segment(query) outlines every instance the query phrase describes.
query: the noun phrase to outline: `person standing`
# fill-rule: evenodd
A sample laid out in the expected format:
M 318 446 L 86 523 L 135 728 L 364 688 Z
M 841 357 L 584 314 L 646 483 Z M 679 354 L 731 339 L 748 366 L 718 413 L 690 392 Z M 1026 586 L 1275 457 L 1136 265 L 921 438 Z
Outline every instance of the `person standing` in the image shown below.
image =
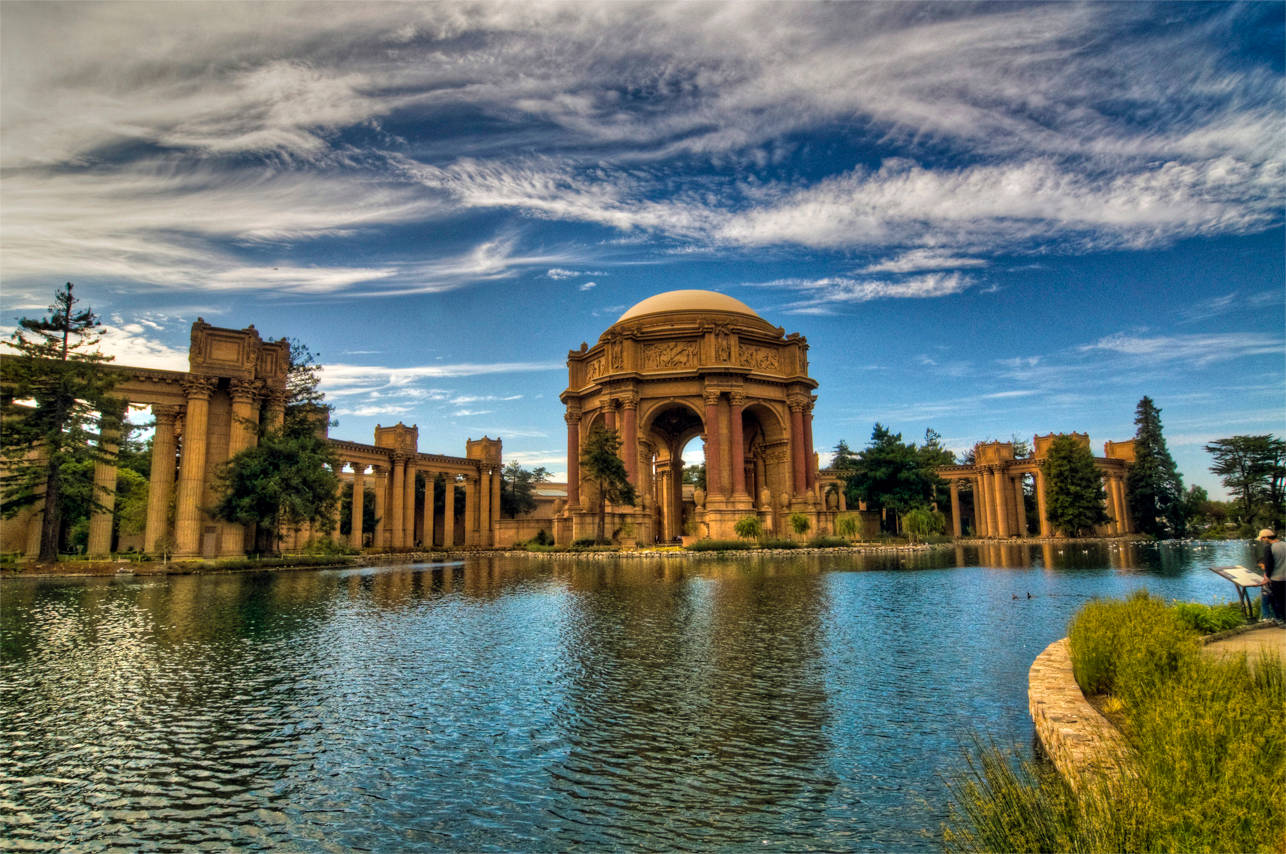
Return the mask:
M 1279 541 L 1273 529 L 1264 529 L 1259 532 L 1258 539 L 1266 545 L 1258 563 L 1268 585 L 1267 591 L 1275 621 L 1281 625 L 1286 625 L 1286 542 Z

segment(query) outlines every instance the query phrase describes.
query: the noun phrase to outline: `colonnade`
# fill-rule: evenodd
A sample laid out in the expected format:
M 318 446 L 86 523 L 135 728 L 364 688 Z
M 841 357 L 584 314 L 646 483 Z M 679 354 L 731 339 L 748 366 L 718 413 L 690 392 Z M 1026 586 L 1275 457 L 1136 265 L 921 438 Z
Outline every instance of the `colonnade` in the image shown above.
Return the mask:
M 1048 518 L 1046 494 L 1046 478 L 1041 466 L 1030 463 L 1010 465 L 1000 464 L 952 467 L 938 470 L 939 476 L 948 480 L 953 534 L 957 537 L 964 535 L 959 492 L 961 481 L 971 484 L 973 496 L 974 536 L 996 538 L 1025 537 L 1033 534 L 1029 528 L 1024 492 L 1024 477 L 1034 477 L 1037 512 L 1038 535 L 1043 538 L 1054 537 L 1055 532 Z M 1106 511 L 1111 520 L 1105 524 L 1103 534 L 1110 536 L 1118 536 L 1134 533 L 1126 499 L 1124 466 L 1110 467 L 1100 464 L 1099 469 L 1104 484 Z
M 411 454 L 393 452 L 384 462 L 374 464 L 358 459 L 344 459 L 338 468 L 350 467 L 353 493 L 348 544 L 357 550 L 366 547 L 366 534 L 371 533 L 370 549 L 395 551 L 438 545 L 449 547 L 458 545 L 486 547 L 494 545 L 496 524 L 499 517 L 501 480 L 499 466 L 488 465 L 472 466 L 461 472 L 458 467 L 434 469 Z M 376 519 L 373 531 L 366 531 L 364 525 L 364 503 L 367 490 L 373 493 Z M 440 517 L 435 508 L 438 475 L 442 477 L 443 510 Z M 456 517 L 456 488 L 464 489 L 464 516 Z M 425 485 L 422 504 L 417 503 L 417 476 L 422 477 Z M 339 539 L 338 524 L 332 535 Z M 347 482 L 341 477 L 341 493 Z

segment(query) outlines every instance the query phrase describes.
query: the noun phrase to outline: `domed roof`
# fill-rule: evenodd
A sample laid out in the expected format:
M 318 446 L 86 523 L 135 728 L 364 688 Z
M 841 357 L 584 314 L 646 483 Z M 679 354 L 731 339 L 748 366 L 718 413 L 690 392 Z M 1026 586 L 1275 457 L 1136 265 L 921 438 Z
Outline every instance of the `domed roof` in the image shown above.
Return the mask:
M 762 319 L 751 309 L 741 301 L 729 296 L 712 291 L 691 289 L 692 290 L 675 290 L 654 295 L 636 304 L 618 318 L 617 323 L 647 315 L 665 312 L 688 311 L 716 311 L 743 314 L 758 319 Z

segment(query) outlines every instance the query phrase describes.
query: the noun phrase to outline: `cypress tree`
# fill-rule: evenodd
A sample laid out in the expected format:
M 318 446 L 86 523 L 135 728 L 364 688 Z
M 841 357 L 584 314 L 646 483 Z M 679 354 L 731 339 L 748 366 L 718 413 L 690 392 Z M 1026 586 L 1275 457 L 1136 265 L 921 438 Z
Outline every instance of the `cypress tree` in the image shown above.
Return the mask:
M 1135 530 L 1155 537 L 1182 536 L 1186 530 L 1186 510 L 1183 484 L 1175 463 L 1168 451 L 1162 432 L 1160 411 L 1149 397 L 1145 396 L 1138 403 L 1134 422 L 1137 428 L 1135 439 L 1135 462 L 1128 473 L 1126 483 L 1129 507 Z
M 1069 536 L 1077 537 L 1092 534 L 1094 526 L 1109 521 L 1104 506 L 1106 497 L 1102 481 L 1090 450 L 1071 436 L 1061 435 L 1052 441 L 1042 467 L 1046 480 L 1047 515 L 1052 525 Z

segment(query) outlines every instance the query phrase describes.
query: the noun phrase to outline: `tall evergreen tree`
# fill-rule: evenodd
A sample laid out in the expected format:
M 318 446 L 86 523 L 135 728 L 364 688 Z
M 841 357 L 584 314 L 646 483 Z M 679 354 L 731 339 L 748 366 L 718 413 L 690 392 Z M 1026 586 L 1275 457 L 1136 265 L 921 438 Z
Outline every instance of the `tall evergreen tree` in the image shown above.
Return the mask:
M 1055 438 L 1051 443 L 1042 467 L 1046 481 L 1046 499 L 1047 515 L 1053 527 L 1073 537 L 1092 534 L 1094 526 L 1109 521 L 1104 506 L 1106 497 L 1102 481 L 1090 449 L 1071 436 L 1063 435 Z
M 4 478 L 0 493 L 0 510 L 7 518 L 43 500 L 39 555 L 41 561 L 57 560 L 64 502 L 62 471 L 91 463 L 102 456 L 97 444 L 100 429 L 120 430 L 124 404 L 111 395 L 117 378 L 103 366 L 112 359 L 98 351 L 100 321 L 90 308 L 78 309 L 71 282 L 56 293 L 47 318 L 22 318 L 7 342 L 15 354 L 4 358 L 2 414 L 4 429 L 0 433 L 0 453 L 4 461 Z
M 1215 460 L 1209 471 L 1220 476 L 1222 484 L 1235 495 L 1243 524 L 1267 524 L 1277 527 L 1286 521 L 1286 456 L 1286 441 L 1271 434 L 1239 435 L 1217 440 L 1203 447 Z
M 597 485 L 598 518 L 596 539 L 600 541 L 605 541 L 605 510 L 607 502 L 633 505 L 636 498 L 634 486 L 629 482 L 625 465 L 619 455 L 621 440 L 617 432 L 596 425 L 591 430 L 581 451 L 580 464 L 581 472 Z
M 534 489 L 538 485 L 548 481 L 549 473 L 543 466 L 530 469 L 523 468 L 516 460 L 503 467 L 501 473 L 501 515 L 511 519 L 536 509 L 537 501 L 534 495 Z
M 1187 505 L 1184 500 L 1184 487 L 1175 463 L 1168 451 L 1162 432 L 1160 412 L 1150 397 L 1144 396 L 1136 406 L 1135 462 L 1128 472 L 1126 483 L 1130 511 L 1135 531 L 1158 537 L 1185 535 L 1187 526 Z

